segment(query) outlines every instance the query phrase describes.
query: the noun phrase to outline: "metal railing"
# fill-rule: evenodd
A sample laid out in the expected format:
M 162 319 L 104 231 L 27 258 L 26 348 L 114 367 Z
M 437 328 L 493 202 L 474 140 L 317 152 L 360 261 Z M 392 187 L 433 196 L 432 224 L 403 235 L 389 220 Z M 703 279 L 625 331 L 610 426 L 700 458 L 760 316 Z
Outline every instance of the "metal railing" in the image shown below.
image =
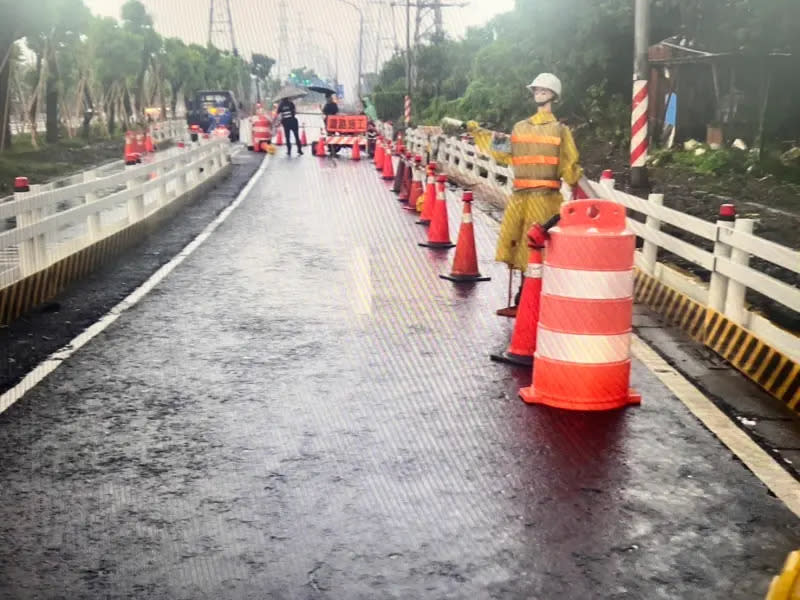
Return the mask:
M 49 189 L 45 186 L 30 186 L 30 191 L 15 193 L 12 201 L 0 204 L 0 222 L 11 222 L 14 227 L 0 234 L 0 288 L 7 286 L 143 219 L 210 178 L 230 161 L 231 145 L 227 138 L 216 137 L 193 144 L 185 148 L 176 147 L 146 158 L 144 163 L 123 167 L 121 171 L 110 173 L 104 168 L 86 171 L 72 178 L 73 182 L 65 187 Z
M 745 300 L 747 290 L 753 290 L 795 312 L 800 314 L 800 289 L 796 282 L 800 282 L 800 251 L 762 238 L 753 234 L 754 219 L 743 218 L 713 223 L 664 206 L 662 194 L 651 194 L 645 199 L 614 189 L 612 181 L 593 182 L 583 178 L 580 185 L 589 196 L 612 200 L 641 215 L 642 221 L 628 216 L 628 226 L 641 240 L 641 249 L 637 250 L 635 259 L 637 267 L 702 304 L 718 311 L 749 330 L 795 360 L 800 360 L 800 337 L 779 327 L 749 308 Z M 429 151 L 431 159 L 472 183 L 484 183 L 503 195 L 509 195 L 513 190 L 513 174 L 511 168 L 500 164 L 468 142 L 444 135 L 428 136 L 414 130 L 408 130 L 405 143 L 415 152 Z M 708 285 L 657 258 L 661 249 L 710 272 Z M 771 276 L 750 266 L 751 257 L 778 266 L 789 273 L 788 282 Z M 663 230 L 665 224 L 689 235 L 673 235 Z M 706 241 L 700 246 L 685 240 L 692 236 Z M 569 192 L 565 185 L 561 190 L 570 198 Z M 389 127 L 382 130 L 390 133 Z
M 187 128 L 186 120 L 174 120 L 154 122 L 151 126 L 151 133 L 154 143 L 158 143 L 186 138 Z M 80 172 L 45 183 L 39 187 L 40 191 L 47 191 L 69 186 L 82 182 L 83 172 Z M 94 168 L 99 176 L 121 170 L 124 166 L 124 161 L 120 159 L 98 165 Z M 0 204 L 11 200 L 13 196 L 0 197 Z

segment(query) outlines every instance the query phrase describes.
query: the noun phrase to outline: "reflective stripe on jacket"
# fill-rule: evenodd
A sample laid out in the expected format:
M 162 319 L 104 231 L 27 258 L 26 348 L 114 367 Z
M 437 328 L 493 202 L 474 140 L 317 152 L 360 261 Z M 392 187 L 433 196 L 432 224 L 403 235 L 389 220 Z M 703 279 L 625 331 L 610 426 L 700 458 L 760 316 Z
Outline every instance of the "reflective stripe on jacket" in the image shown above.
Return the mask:
M 560 189 L 559 163 L 560 147 L 562 139 L 561 124 L 554 120 L 548 123 L 536 124 L 529 119 L 516 124 L 512 132 L 511 140 L 512 154 L 512 164 L 514 175 L 514 189 L 543 188 Z

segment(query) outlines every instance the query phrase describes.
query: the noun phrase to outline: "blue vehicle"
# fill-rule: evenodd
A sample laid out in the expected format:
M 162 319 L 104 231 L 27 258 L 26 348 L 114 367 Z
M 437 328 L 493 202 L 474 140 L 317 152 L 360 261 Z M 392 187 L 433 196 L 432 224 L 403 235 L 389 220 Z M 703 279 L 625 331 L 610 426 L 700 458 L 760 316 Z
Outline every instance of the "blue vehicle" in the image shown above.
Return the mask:
M 205 133 L 209 133 L 222 124 L 230 130 L 230 141 L 238 141 L 239 137 L 240 114 L 241 104 L 237 102 L 232 91 L 206 90 L 196 93 L 193 100 L 189 103 L 187 115 L 187 122 L 189 126 L 196 125 Z

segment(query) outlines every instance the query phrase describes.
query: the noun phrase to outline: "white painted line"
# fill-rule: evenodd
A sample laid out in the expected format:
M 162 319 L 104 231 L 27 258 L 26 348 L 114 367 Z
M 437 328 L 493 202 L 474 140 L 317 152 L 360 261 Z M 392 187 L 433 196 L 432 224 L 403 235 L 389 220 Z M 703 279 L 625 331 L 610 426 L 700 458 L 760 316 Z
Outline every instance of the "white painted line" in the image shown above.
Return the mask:
M 122 313 L 136 304 L 164 279 L 180 264 L 198 248 L 241 203 L 260 178 L 269 163 L 269 155 L 267 155 L 257 171 L 231 204 L 226 207 L 213 221 L 172 259 L 156 271 L 151 277 L 115 306 L 104 316 L 81 333 L 65 346 L 52 354 L 28 373 L 18 384 L 0 396 L 0 414 L 6 410 L 25 395 L 73 354 L 97 335 L 109 327 Z
M 672 367 L 638 337 L 634 335 L 632 339 L 631 353 L 653 372 L 659 380 L 726 446 L 796 515 L 800 517 L 800 483 L 777 463 L 775 459 L 761 448 L 726 415 L 693 385 Z

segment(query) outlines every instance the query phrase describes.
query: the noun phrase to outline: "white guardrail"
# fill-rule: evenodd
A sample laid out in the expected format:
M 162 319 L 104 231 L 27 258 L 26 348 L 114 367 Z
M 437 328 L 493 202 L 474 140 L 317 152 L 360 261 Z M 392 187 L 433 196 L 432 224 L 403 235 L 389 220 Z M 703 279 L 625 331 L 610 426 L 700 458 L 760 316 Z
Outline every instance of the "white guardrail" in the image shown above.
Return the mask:
M 110 173 L 107 167 L 89 170 L 72 177 L 70 184 L 60 188 L 32 185 L 30 191 L 15 193 L 11 201 L 0 204 L 0 224 L 10 229 L 0 232 L 0 288 L 7 286 L 145 218 L 207 180 L 229 163 L 232 146 L 227 137 L 211 137 L 181 148 L 176 147 L 145 157 L 142 164 L 124 166 L 117 172 Z M 181 136 L 187 129 L 181 124 Z
M 612 181 L 595 182 L 583 179 L 581 185 L 589 196 L 612 200 L 645 217 L 644 222 L 628 217 L 628 226 L 642 241 L 642 249 L 636 251 L 635 264 L 642 270 L 700 303 L 724 314 L 794 360 L 800 360 L 800 337 L 780 328 L 746 306 L 745 291 L 751 289 L 800 314 L 800 288 L 770 276 L 749 266 L 750 257 L 754 257 L 779 266 L 795 274 L 800 274 L 800 251 L 764 239 L 753 234 L 754 219 L 741 218 L 713 223 L 663 206 L 663 194 L 651 194 L 645 199 L 614 189 Z M 513 191 L 513 176 L 510 168 L 499 164 L 490 156 L 483 154 L 471 143 L 443 135 L 427 135 L 413 128 L 407 132 L 406 145 L 417 153 L 430 151 L 430 158 L 473 183 L 482 182 L 507 195 Z M 708 285 L 658 260 L 659 249 L 663 249 L 697 265 L 711 273 Z M 660 230 L 664 223 L 708 241 L 710 251 Z M 391 136 L 391 126 L 381 125 L 381 132 Z
M 187 124 L 185 120 L 171 120 L 167 121 L 155 122 L 150 126 L 153 142 L 157 145 L 166 141 L 185 139 L 187 132 Z M 49 191 L 83 182 L 83 172 L 75 174 L 39 185 L 39 191 Z M 124 160 L 120 159 L 96 166 L 95 171 L 98 177 L 117 171 L 122 170 L 125 165 Z M 14 196 L 0 197 L 0 203 L 10 201 Z

